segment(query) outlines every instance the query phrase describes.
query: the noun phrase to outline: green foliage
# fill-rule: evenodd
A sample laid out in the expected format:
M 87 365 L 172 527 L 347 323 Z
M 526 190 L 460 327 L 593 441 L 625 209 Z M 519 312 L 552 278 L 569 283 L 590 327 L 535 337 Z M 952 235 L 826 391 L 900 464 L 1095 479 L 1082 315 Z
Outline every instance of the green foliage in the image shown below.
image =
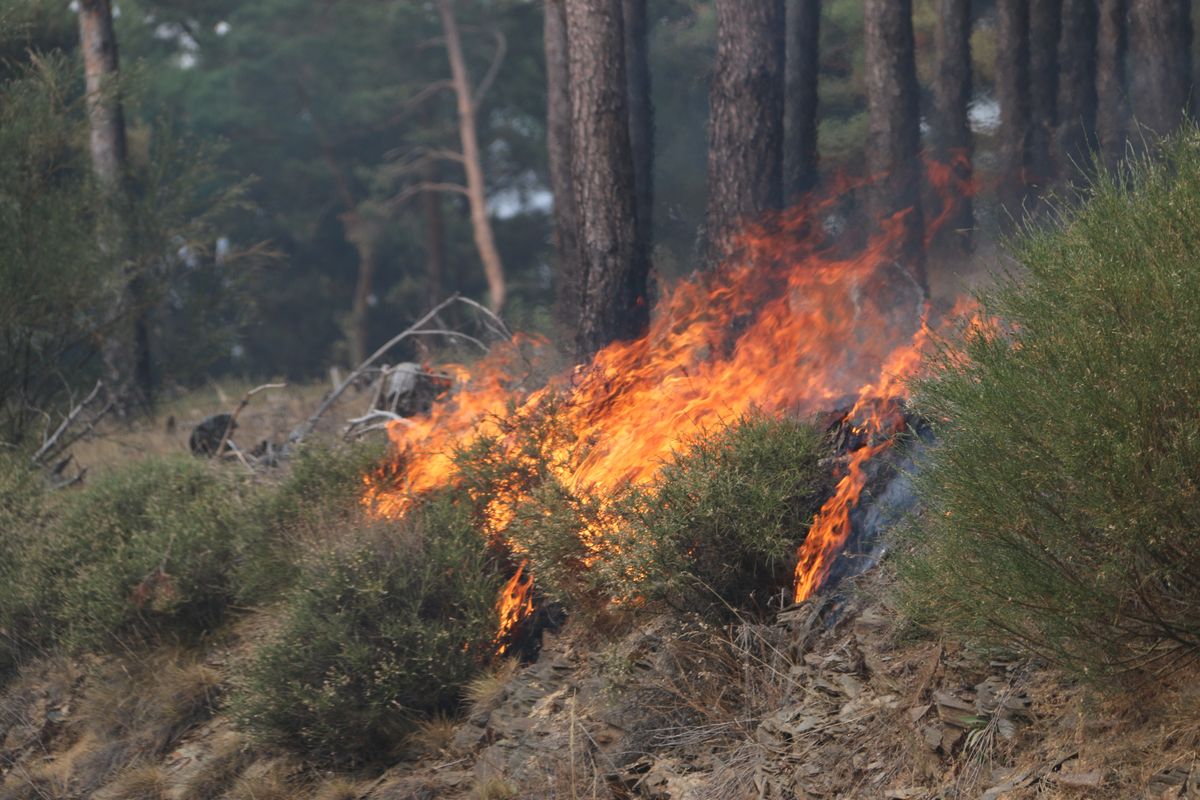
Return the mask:
M 464 686 L 491 655 L 496 621 L 493 607 L 502 580 L 474 523 L 469 504 L 446 494 L 429 500 L 400 523 L 357 523 L 311 557 L 300 580 L 284 605 L 279 628 L 271 641 L 260 648 L 249 663 L 233 706 L 242 724 L 262 738 L 329 762 L 357 763 L 382 761 L 404 742 L 422 716 L 454 707 Z
M 53 499 L 43 519 L 8 528 L 3 539 L 6 579 L 0 587 L 0 619 L 4 628 L 0 642 L 9 663 L 39 648 L 60 646 L 71 649 L 108 646 L 117 637 L 167 631 L 184 634 L 202 630 L 219 618 L 233 594 L 233 564 L 241 544 L 258 533 L 245 514 L 239 484 L 193 459 L 145 460 L 99 480 L 88 488 Z M 33 497 L 23 488 L 15 496 Z
M 1057 228 L 1028 231 L 1015 247 L 1026 274 L 1010 277 L 984 298 L 984 311 L 1001 321 L 969 329 L 947 347 L 931 376 L 917 385 L 917 406 L 934 421 L 939 443 L 917 477 L 926 514 L 913 525 L 911 547 L 899 567 L 909 611 L 927 623 L 991 641 L 1015 638 L 1062 664 L 1092 675 L 1160 665 L 1200 647 L 1200 398 L 1200 134 L 1194 128 L 1165 145 L 1162 161 L 1142 160 L 1120 175 L 1101 174 L 1082 206 L 1061 210 Z
M 818 463 L 825 452 L 823 437 L 809 425 L 792 419 L 751 415 L 720 430 L 696 436 L 666 464 L 653 484 L 604 497 L 570 491 L 551 475 L 525 485 L 505 535 L 521 558 L 527 558 L 541 590 L 576 611 L 587 611 L 615 602 L 666 601 L 680 607 L 724 612 L 726 605 L 746 608 L 773 589 L 787 584 L 795 552 L 827 490 L 829 471 Z

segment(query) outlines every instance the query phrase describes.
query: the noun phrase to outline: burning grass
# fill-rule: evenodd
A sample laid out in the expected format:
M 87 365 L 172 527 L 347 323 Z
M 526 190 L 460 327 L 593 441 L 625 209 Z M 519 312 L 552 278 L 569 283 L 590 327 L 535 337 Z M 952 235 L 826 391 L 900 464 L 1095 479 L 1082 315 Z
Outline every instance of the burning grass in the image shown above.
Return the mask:
M 932 376 L 918 384 L 917 404 L 932 420 L 940 442 L 917 476 L 926 511 L 906 542 L 912 549 L 900 564 L 909 613 L 938 628 L 987 640 L 1014 639 L 1083 675 L 1161 674 L 1200 653 L 1200 420 L 1200 236 L 1200 133 L 1193 129 L 1166 146 L 1163 161 L 1140 161 L 1118 176 L 1102 174 L 1081 207 L 1061 210 L 1060 226 L 1027 232 L 1015 252 L 1024 269 L 983 299 L 984 311 L 1004 323 L 968 329 L 936 359 Z

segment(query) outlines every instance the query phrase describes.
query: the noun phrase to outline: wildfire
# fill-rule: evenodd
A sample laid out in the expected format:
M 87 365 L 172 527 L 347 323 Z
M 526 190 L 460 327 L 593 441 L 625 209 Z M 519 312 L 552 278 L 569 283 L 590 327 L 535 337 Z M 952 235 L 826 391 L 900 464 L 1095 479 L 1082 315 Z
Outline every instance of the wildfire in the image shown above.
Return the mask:
M 904 423 L 894 399 L 902 393 L 900 383 L 917 366 L 927 333 L 925 299 L 912 274 L 896 261 L 900 216 L 881 222 L 880 231 L 852 253 L 843 252 L 837 236 L 822 227 L 836 216 L 836 199 L 792 210 L 748 231 L 736 256 L 719 269 L 684 282 L 660 302 L 647 334 L 637 340 L 613 343 L 590 362 L 532 392 L 523 385 L 548 347 L 528 338 L 496 351 L 471 369 L 453 368 L 460 387 L 424 417 L 395 423 L 388 430 L 399 460 L 389 479 L 369 480 L 365 503 L 382 516 L 402 516 L 420 494 L 453 480 L 452 450 L 482 435 L 505 436 L 501 422 L 507 415 L 532 413 L 552 393 L 562 405 L 556 409 L 565 440 L 556 443 L 555 475 L 568 490 L 604 493 L 652 481 L 666 458 L 692 435 L 752 410 L 806 415 L 854 404 L 850 418 L 869 443 L 854 453 L 834 495 L 820 511 L 801 550 L 796 571 L 795 599 L 803 600 L 819 587 L 850 531 L 850 515 L 866 483 L 865 464 L 885 449 Z M 500 641 L 532 607 L 532 579 L 521 566 L 500 596 Z M 930 170 L 948 199 L 966 189 L 952 184 L 953 170 Z M 585 536 L 592 558 L 603 558 L 608 544 L 602 530 Z M 489 534 L 503 536 L 507 509 L 489 509 Z
M 499 616 L 499 626 L 495 641 L 498 655 L 504 655 L 510 646 L 509 636 L 521 620 L 533 612 L 533 576 L 523 576 L 528 562 L 522 562 L 513 576 L 501 591 L 497 605 Z

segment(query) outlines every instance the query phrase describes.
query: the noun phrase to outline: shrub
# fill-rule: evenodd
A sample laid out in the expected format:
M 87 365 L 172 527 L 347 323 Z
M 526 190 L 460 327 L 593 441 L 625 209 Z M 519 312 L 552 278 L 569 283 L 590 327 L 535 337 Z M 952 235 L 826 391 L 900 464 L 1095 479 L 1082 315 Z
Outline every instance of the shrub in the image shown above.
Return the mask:
M 827 450 L 822 436 L 807 423 L 785 418 L 751 414 L 716 432 L 706 432 L 691 439 L 663 468 L 659 478 L 649 486 L 604 498 L 571 493 L 556 480 L 543 481 L 518 508 L 507 536 L 527 558 L 542 590 L 578 609 L 594 601 L 664 600 L 683 607 L 708 610 L 747 606 L 789 581 L 795 554 L 827 490 L 830 470 L 818 463 Z
M 1126 175 L 1101 174 L 1081 207 L 1062 210 L 1060 226 L 1027 232 L 1015 247 L 1026 274 L 1008 277 L 983 299 L 984 312 L 1000 322 L 970 328 L 947 345 L 930 376 L 916 385 L 916 405 L 934 422 L 938 443 L 917 477 L 925 515 L 910 528 L 909 552 L 900 560 L 901 589 L 909 611 L 920 621 L 986 640 L 1015 638 L 1062 664 L 1090 675 L 1161 665 L 1200 646 L 1200 329 L 1200 133 L 1192 129 L 1166 145 L 1162 161 L 1136 163 Z
M 44 522 L 9 530 L 5 545 L 11 558 L 7 567 L 14 579 L 0 589 L 0 615 L 5 621 L 5 644 L 13 655 L 60 643 L 69 649 L 107 645 L 115 636 L 169 630 L 184 633 L 198 631 L 218 620 L 232 595 L 231 574 L 240 543 L 258 532 L 242 506 L 242 485 L 191 458 L 147 459 L 101 479 L 88 488 L 56 497 Z
M 502 579 L 487 553 L 486 541 L 472 523 L 470 505 L 443 494 L 430 499 L 399 523 L 362 523 L 313 555 L 304 566 L 303 576 L 284 604 L 278 633 L 249 660 L 233 707 L 243 726 L 261 738 L 305 753 L 310 757 L 334 763 L 378 761 L 403 743 L 422 717 L 454 707 L 462 689 L 492 654 L 496 622 L 494 605 Z
M 385 448 L 375 443 L 361 443 L 353 446 L 334 447 L 304 446 L 291 460 L 288 472 L 278 483 L 265 485 L 255 494 L 253 517 L 265 534 L 259 537 L 243 537 L 236 567 L 235 580 L 238 602 L 249 604 L 276 599 L 297 581 L 300 570 L 299 555 L 305 539 L 323 538 L 329 529 L 335 529 L 359 513 L 365 477 L 384 462 Z

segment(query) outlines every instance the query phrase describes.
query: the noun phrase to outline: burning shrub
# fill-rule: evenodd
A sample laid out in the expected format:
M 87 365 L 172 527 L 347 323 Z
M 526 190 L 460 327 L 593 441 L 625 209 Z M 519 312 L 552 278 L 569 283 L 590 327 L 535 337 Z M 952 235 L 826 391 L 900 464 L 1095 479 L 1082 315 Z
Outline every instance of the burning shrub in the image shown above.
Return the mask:
M 792 419 L 753 415 L 739 420 L 720 431 L 695 437 L 669 462 L 651 485 L 606 498 L 570 491 L 556 480 L 545 480 L 517 506 L 505 536 L 529 562 L 540 589 L 577 611 L 612 601 L 665 600 L 679 607 L 706 609 L 749 606 L 790 581 L 795 552 L 827 491 L 829 470 L 818 463 L 827 450 L 821 435 L 807 424 Z
M 60 643 L 68 647 L 99 646 L 115 635 L 167 628 L 192 629 L 213 622 L 233 594 L 230 577 L 239 542 L 254 532 L 247 529 L 242 511 L 240 487 L 208 466 L 189 459 L 145 460 L 106 477 L 86 489 L 54 499 L 44 523 L 21 526 L 6 531 L 11 560 L 6 566 L 16 578 L 7 584 L 0 602 L 7 642 L 18 651 Z
M 751 415 L 712 435 L 695 437 L 665 468 L 642 504 L 641 521 L 659 555 L 651 576 L 657 591 L 681 605 L 709 607 L 717 603 L 745 607 L 764 601 L 771 591 L 790 584 L 796 550 L 829 490 L 830 470 L 819 462 L 829 451 L 822 435 L 809 424 L 788 418 Z
M 913 527 L 910 553 L 899 562 L 907 608 L 921 621 L 990 640 L 1015 638 L 1060 663 L 1090 675 L 1161 666 L 1200 649 L 1200 332 L 1200 137 L 1194 129 L 1166 146 L 1163 161 L 1142 161 L 1121 175 L 1101 175 L 1082 206 L 1062 211 L 1057 229 L 1029 231 L 1016 247 L 1027 274 L 1008 278 L 984 298 L 984 311 L 1002 322 L 969 328 L 937 362 L 932 376 L 918 384 L 917 406 L 933 420 L 939 442 L 917 478 L 926 513 Z
M 502 580 L 473 521 L 470 506 L 445 493 L 429 499 L 401 521 L 350 529 L 307 561 L 303 575 L 284 605 L 279 630 L 250 660 L 233 706 L 243 725 L 262 738 L 330 762 L 371 762 L 386 757 L 401 744 L 423 716 L 455 706 L 462 689 L 494 651 L 495 603 Z

